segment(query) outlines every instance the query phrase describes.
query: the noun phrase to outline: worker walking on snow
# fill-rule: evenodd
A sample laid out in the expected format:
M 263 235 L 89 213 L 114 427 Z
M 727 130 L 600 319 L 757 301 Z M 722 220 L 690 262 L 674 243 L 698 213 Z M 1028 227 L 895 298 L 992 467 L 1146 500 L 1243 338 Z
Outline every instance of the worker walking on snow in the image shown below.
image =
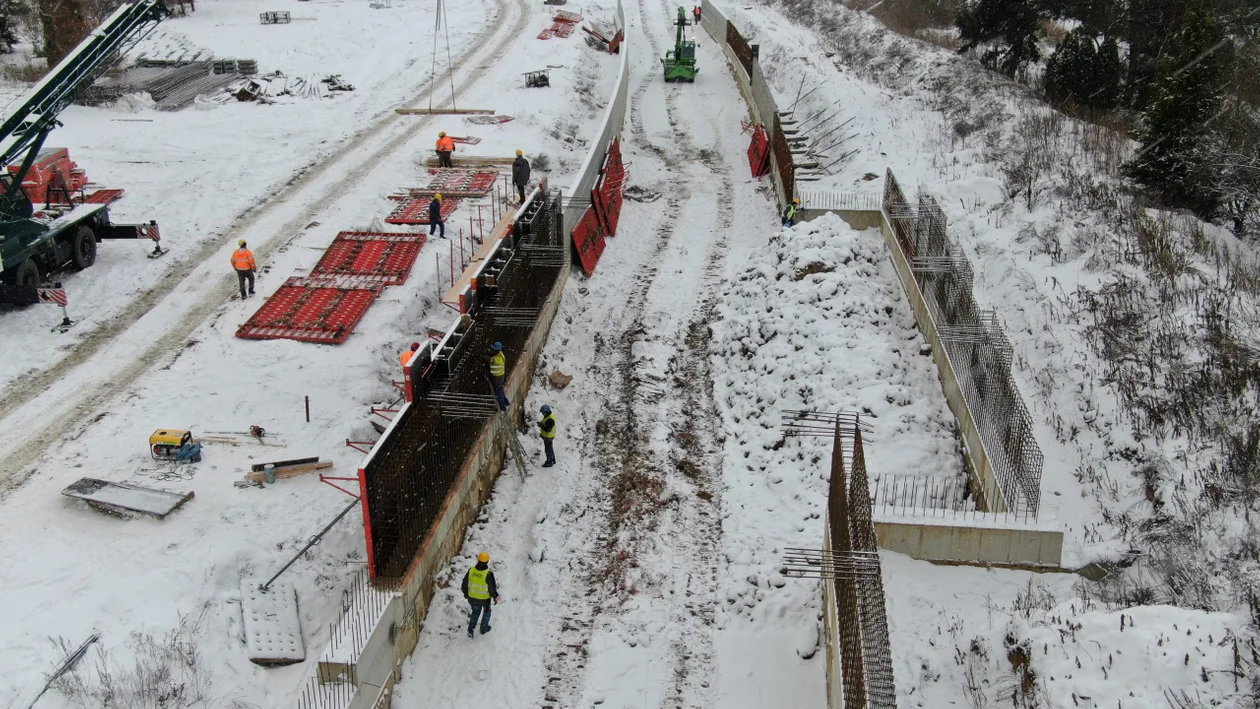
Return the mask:
M 698 25 L 701 23 L 701 16 L 702 12 L 701 7 L 702 6 L 696 5 L 693 10 L 694 20 L 695 18 L 695 24 Z
M 256 262 L 253 253 L 246 248 L 247 244 L 242 238 L 238 243 L 238 249 L 232 254 L 231 263 L 237 275 L 242 300 L 255 293 L 255 280 Z
M 500 601 L 494 573 L 488 569 L 490 558 L 489 553 L 483 552 L 479 554 L 477 564 L 466 572 L 463 578 L 461 589 L 471 608 L 470 617 L 467 631 L 469 639 L 474 637 L 474 630 L 480 618 L 480 631 L 483 636 L 491 630 L 491 599 L 496 604 Z
M 430 230 L 429 235 L 432 236 L 435 230 L 438 230 L 440 238 L 445 239 L 444 228 L 444 223 L 441 213 L 442 201 L 443 197 L 440 193 L 436 193 L 431 201 L 429 205 L 429 218 Z
M 800 203 L 799 198 L 794 198 L 791 203 L 784 209 L 783 216 L 783 226 L 788 227 L 792 227 L 795 223 L 796 218 Z
M 436 142 L 436 148 L 439 158 L 439 168 L 452 168 L 452 154 L 455 149 L 455 143 L 453 139 L 447 136 L 445 132 L 439 132 L 439 136 Z
M 503 352 L 503 347 L 500 342 L 496 342 L 491 345 L 486 354 L 488 373 L 492 383 L 500 411 L 507 411 L 509 404 L 505 391 L 506 373 L 506 358 Z
M 513 182 L 519 194 L 519 201 L 523 204 L 525 199 L 526 191 L 530 178 L 530 165 L 528 160 L 523 157 L 523 151 L 517 148 L 516 155 L 512 168 L 512 174 Z
M 538 423 L 540 433 L 544 446 L 546 456 L 546 460 L 542 467 L 552 467 L 556 463 L 553 444 L 557 431 L 557 427 L 555 418 L 549 405 L 543 405 L 540 410 L 543 417 Z
M 400 358 L 401 365 L 405 370 L 408 366 L 412 358 L 421 346 L 419 342 L 413 342 L 410 347 L 410 349 L 401 353 Z

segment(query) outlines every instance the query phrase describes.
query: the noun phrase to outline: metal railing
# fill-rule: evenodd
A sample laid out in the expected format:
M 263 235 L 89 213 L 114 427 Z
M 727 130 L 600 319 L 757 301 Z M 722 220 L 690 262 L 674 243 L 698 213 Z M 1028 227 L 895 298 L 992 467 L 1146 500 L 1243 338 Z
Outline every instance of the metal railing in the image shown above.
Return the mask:
M 801 200 L 800 209 L 805 210 L 843 210 L 866 211 L 879 211 L 881 207 L 881 196 L 875 193 L 867 192 L 850 192 L 808 191 L 802 190 L 796 194 Z

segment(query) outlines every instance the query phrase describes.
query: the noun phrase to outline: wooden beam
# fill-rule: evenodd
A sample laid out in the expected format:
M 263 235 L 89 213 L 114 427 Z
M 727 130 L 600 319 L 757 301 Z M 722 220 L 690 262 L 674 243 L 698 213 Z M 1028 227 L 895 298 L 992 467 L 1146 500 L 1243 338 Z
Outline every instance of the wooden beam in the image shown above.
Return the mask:
M 403 115 L 465 115 L 478 114 L 493 115 L 497 112 L 495 110 L 475 109 L 461 109 L 451 108 L 447 109 L 409 108 L 398 108 L 395 113 Z
M 323 462 L 291 466 L 275 469 L 275 475 L 276 479 L 282 479 L 294 477 L 302 474 L 324 469 L 331 468 L 334 464 L 330 461 L 323 461 Z M 264 482 L 266 476 L 265 472 L 251 472 L 246 474 L 245 478 L 252 482 Z

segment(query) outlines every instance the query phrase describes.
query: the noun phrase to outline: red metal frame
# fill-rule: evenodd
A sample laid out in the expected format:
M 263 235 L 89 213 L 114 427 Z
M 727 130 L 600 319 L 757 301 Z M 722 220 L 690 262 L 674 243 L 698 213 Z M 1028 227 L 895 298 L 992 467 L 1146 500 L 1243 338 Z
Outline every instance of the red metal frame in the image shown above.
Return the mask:
M 405 282 L 427 238 L 425 234 L 398 232 L 368 232 L 344 231 L 339 233 L 310 274 L 314 276 L 378 276 L 385 285 L 400 285 Z
M 248 320 L 237 329 L 236 336 L 243 339 L 286 339 L 329 344 L 343 344 L 384 287 L 382 279 L 374 277 L 328 276 L 292 277 Z
M 370 578 L 374 580 L 377 576 L 377 567 L 375 563 L 370 511 L 368 501 L 365 469 L 361 467 L 358 471 L 358 479 L 360 490 L 359 498 L 361 502 L 366 544 L 367 566 Z
M 770 154 L 768 137 L 763 126 L 757 125 L 755 129 L 747 152 L 751 171 L 754 178 L 758 178 L 767 174 L 770 169 Z

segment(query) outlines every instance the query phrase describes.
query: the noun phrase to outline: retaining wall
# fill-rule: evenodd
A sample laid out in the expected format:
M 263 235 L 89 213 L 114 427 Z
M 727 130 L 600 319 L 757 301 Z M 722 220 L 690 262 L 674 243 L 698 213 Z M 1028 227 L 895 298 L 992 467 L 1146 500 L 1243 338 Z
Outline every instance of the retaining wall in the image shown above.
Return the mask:
M 944 520 L 875 521 L 875 527 L 879 548 L 905 554 L 919 560 L 954 562 L 971 565 L 990 565 L 1024 567 L 1061 567 L 1063 531 L 1024 525 L 1020 526 L 997 527 L 961 525 Z

